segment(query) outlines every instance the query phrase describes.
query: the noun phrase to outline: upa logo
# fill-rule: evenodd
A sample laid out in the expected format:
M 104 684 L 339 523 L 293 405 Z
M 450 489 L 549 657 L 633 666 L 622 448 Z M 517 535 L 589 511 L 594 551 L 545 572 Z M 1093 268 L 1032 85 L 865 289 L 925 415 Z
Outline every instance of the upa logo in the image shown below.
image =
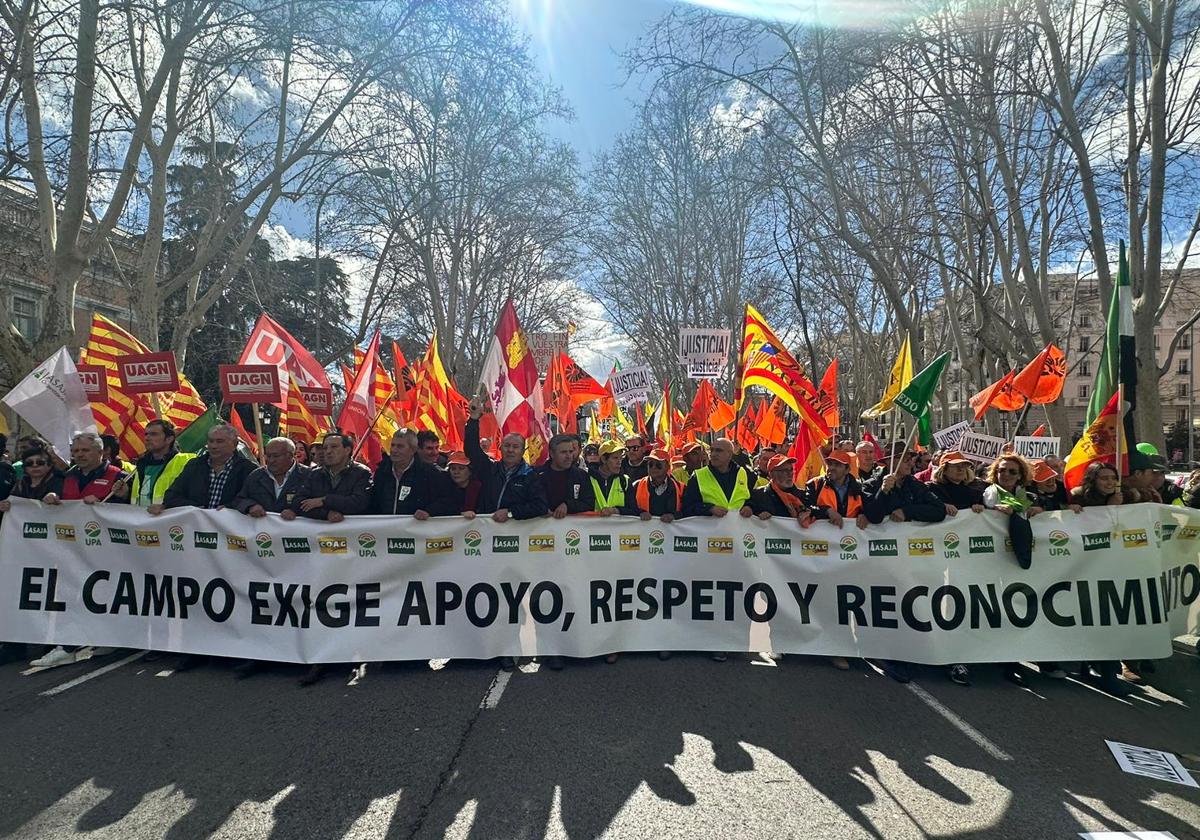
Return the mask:
M 426 538 L 425 550 L 426 554 L 436 554 L 447 553 L 453 551 L 454 543 L 453 537 L 441 537 L 437 538 Z
M 801 552 L 802 556 L 827 556 L 829 552 L 829 545 L 827 541 L 821 540 L 802 540 L 801 545 Z
M 792 552 L 791 538 L 764 538 L 764 549 L 766 554 L 771 555 L 790 555 Z
M 751 534 L 747 533 L 743 535 L 742 542 L 744 551 L 742 555 L 746 558 L 757 557 L 756 544 L 755 537 Z
M 576 556 L 580 554 L 580 546 L 581 536 L 579 531 L 572 529 L 565 534 L 565 555 L 570 556 Z
M 947 532 L 943 538 L 943 545 L 946 558 L 957 558 L 960 556 L 958 551 L 960 544 L 960 539 L 959 535 L 953 532 Z
M 1123 531 L 1121 535 L 1122 543 L 1125 548 L 1140 548 L 1148 546 L 1148 535 L 1146 529 L 1133 529 Z
M 1111 534 L 1108 532 L 1097 532 L 1082 535 L 1083 549 L 1085 552 L 1099 550 L 1109 549 L 1111 545 Z
M 478 530 L 472 529 L 467 532 L 464 536 L 464 556 L 481 556 L 481 549 L 482 535 Z
M 517 553 L 520 549 L 520 537 L 513 535 L 494 535 L 492 541 L 492 549 L 493 553 Z
M 619 551 L 636 551 L 640 549 L 640 535 L 636 534 L 623 534 L 619 536 Z
M 123 528 L 111 528 L 107 528 L 109 540 L 112 544 L 121 545 L 130 545 L 130 538 L 127 530 Z
M 595 552 L 607 552 L 611 551 L 611 535 L 607 534 L 593 534 L 589 536 L 589 550 Z
M 141 530 L 136 530 L 134 535 L 136 543 L 139 547 L 150 548 L 156 548 L 160 547 L 160 536 L 157 531 Z
M 931 538 L 908 538 L 908 554 L 911 556 L 932 556 L 934 553 L 934 540 Z
M 733 551 L 733 539 L 728 537 L 710 537 L 707 542 L 708 553 L 717 554 L 731 554 Z
M 74 526 L 62 524 L 55 525 L 55 535 L 57 540 L 72 542 L 76 542 L 76 532 Z
M 530 535 L 528 539 L 528 550 L 532 552 L 550 552 L 554 550 L 555 544 L 555 539 L 553 535 Z
M 375 535 L 369 532 L 359 533 L 357 538 L 358 550 L 358 556 L 376 558 L 376 547 L 377 541 Z
M 978 554 L 990 554 L 995 552 L 993 536 L 970 536 L 968 542 L 968 552 L 973 555 Z
M 1069 546 L 1069 535 L 1060 529 L 1049 532 L 1048 539 L 1050 545 L 1049 552 L 1050 556 L 1070 556 Z
M 246 537 L 235 535 L 226 535 L 226 540 L 227 550 L 234 552 L 246 552 L 248 548 Z
M 847 534 L 841 538 L 839 545 L 841 550 L 840 559 L 845 560 L 850 560 L 855 559 L 858 549 L 858 542 L 856 538 Z
M 215 532 L 206 532 L 198 531 L 194 533 L 194 547 L 198 549 L 204 549 L 215 550 L 218 545 L 218 534 Z
M 649 536 L 649 545 L 648 552 L 652 555 L 663 555 L 665 552 L 663 546 L 665 539 L 665 535 L 663 531 L 659 530 L 653 530 Z
M 84 525 L 85 539 L 85 545 L 93 546 L 97 546 L 101 544 L 100 536 L 101 534 L 101 529 L 98 523 L 94 521 L 89 521 Z
M 387 554 L 411 555 L 415 554 L 415 539 L 410 537 L 389 537 L 387 540 Z
M 185 534 L 184 529 L 178 525 L 173 525 L 168 530 L 168 534 L 170 545 L 170 550 L 180 552 L 184 550 L 183 546 L 183 542 Z
M 274 557 L 273 546 L 273 540 L 271 536 L 264 532 L 260 532 L 255 536 L 256 552 L 258 557 Z
M 348 539 L 344 537 L 339 537 L 319 536 L 318 541 L 319 553 L 324 554 L 344 554 L 348 553 Z
M 887 556 L 894 557 L 898 556 L 898 545 L 896 539 L 868 540 L 868 552 L 869 556 Z
M 698 549 L 698 538 L 693 536 L 674 536 L 674 551 L 682 553 L 697 553 Z
M 43 540 L 48 539 L 49 528 L 47 523 L 31 522 L 25 522 L 23 529 L 23 537 L 26 539 L 39 539 Z
M 308 538 L 304 537 L 291 537 L 285 536 L 281 538 L 282 547 L 285 554 L 297 554 L 302 553 L 306 554 L 311 552 L 311 547 Z

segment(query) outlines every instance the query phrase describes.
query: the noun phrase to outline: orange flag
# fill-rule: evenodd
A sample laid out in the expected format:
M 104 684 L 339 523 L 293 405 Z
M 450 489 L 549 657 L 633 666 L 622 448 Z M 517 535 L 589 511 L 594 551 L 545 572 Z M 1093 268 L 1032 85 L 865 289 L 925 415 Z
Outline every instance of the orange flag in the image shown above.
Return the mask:
M 840 415 L 837 390 L 838 360 L 833 358 L 821 380 L 817 393 L 816 406 L 824 421 L 832 431 L 840 425 Z
M 1040 424 L 1031 434 L 1032 437 L 1040 437 L 1046 435 L 1047 431 L 1045 424 Z
M 747 452 L 752 452 L 757 444 L 758 438 L 755 432 L 757 418 L 752 404 L 742 416 L 735 429 L 735 439 L 737 444 Z
M 761 410 L 758 424 L 756 428 L 756 434 L 762 440 L 773 445 L 782 444 L 786 438 L 786 423 L 783 416 L 787 406 L 776 396 L 768 407 Z
M 795 473 L 795 482 L 801 487 L 810 480 L 824 472 L 824 461 L 821 455 L 820 447 L 813 439 L 813 431 L 805 424 L 801 423 L 788 455 L 797 460 L 794 467 Z
M 1027 398 L 1030 403 L 1035 404 L 1051 403 L 1057 400 L 1061 394 L 1067 372 L 1066 358 L 1062 350 L 1051 343 L 1012 379 L 1012 389 Z
M 969 399 L 969 403 L 975 412 L 974 420 L 979 421 L 990 407 L 1003 411 L 1015 411 L 1023 407 L 1025 403 L 1025 398 L 1012 390 L 1012 383 L 1016 372 L 1010 371 L 1002 378 L 974 395 Z
M 253 454 L 255 458 L 261 460 L 259 453 L 259 448 L 257 439 L 247 431 L 240 416 L 237 406 L 233 404 L 230 411 L 230 423 L 236 430 L 240 438 L 247 446 Z
M 353 384 L 355 376 L 354 372 L 350 368 L 343 364 L 339 364 L 340 369 L 342 374 L 346 391 L 349 393 Z
M 683 423 L 680 430 L 683 435 L 694 435 L 708 430 L 710 417 L 716 400 L 716 396 L 710 383 L 706 380 L 701 380 L 690 410 Z
M 559 353 L 558 360 L 562 369 L 562 373 L 573 408 L 576 409 L 592 401 L 611 397 L 611 392 L 591 376 L 565 353 Z
M 557 418 L 560 432 L 570 434 L 577 434 L 576 407 L 573 402 L 565 364 L 567 357 L 560 353 L 553 356 L 543 384 L 543 400 L 546 413 Z M 601 388 L 602 393 L 608 393 Z

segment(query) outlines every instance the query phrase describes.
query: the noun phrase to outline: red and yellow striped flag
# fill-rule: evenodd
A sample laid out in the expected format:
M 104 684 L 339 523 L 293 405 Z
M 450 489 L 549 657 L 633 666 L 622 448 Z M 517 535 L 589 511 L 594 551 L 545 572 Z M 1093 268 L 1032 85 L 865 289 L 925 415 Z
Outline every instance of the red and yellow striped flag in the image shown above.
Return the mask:
M 100 432 L 118 437 L 123 453 L 140 455 L 144 450 L 144 425 L 156 417 L 152 400 L 148 394 L 127 394 L 123 392 L 117 368 L 117 359 L 125 355 L 147 353 L 149 349 L 132 335 L 102 315 L 94 314 L 88 341 L 80 356 L 81 363 L 105 366 L 108 385 L 108 402 L 90 404 Z M 180 390 L 172 394 L 162 393 L 157 396 L 164 417 L 181 431 L 205 412 L 206 406 L 194 388 L 180 371 Z
M 319 439 L 329 427 L 328 418 L 315 416 L 307 408 L 300 393 L 295 377 L 290 377 L 285 410 L 280 414 L 279 431 L 280 436 L 301 440 L 310 445 Z
M 444 370 L 437 347 L 437 337 L 435 332 L 430 341 L 418 371 L 413 402 L 412 418 L 416 427 L 435 432 L 443 442 L 448 438 L 452 421 L 450 409 L 450 392 L 453 388 Z

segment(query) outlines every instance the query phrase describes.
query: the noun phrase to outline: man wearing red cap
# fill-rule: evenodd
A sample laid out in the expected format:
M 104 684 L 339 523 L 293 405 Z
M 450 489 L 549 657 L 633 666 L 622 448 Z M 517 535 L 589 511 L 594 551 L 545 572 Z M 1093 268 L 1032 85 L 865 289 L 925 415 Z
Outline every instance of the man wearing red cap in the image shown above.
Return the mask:
M 648 466 L 648 477 L 635 481 L 632 488 L 634 503 L 642 520 L 647 521 L 657 515 L 663 523 L 669 523 L 679 516 L 683 492 L 683 485 L 669 474 L 671 459 L 665 449 L 655 449 L 645 459 Z
M 697 441 L 691 441 L 683 446 L 681 452 L 685 467 L 689 477 L 702 467 L 706 466 L 708 459 L 708 454 L 704 444 Z
M 825 474 L 811 479 L 805 489 L 805 500 L 815 519 L 827 519 L 835 526 L 841 528 L 846 517 L 852 519 L 859 528 L 865 528 L 868 522 L 863 510 L 863 493 L 859 481 L 850 475 L 852 460 L 850 454 L 841 450 L 830 451 Z
M 777 516 L 797 520 L 805 528 L 813 522 L 813 516 L 807 505 L 798 493 L 794 483 L 794 466 L 797 459 L 781 454 L 771 457 L 766 466 L 768 483 L 751 491 L 750 505 L 755 515 L 764 520 Z
M 481 483 L 472 473 L 469 459 L 462 450 L 450 453 L 447 463 L 447 472 L 448 480 L 443 480 L 432 502 L 431 514 L 435 516 L 455 516 L 460 515 L 468 519 L 474 519 L 480 502 Z

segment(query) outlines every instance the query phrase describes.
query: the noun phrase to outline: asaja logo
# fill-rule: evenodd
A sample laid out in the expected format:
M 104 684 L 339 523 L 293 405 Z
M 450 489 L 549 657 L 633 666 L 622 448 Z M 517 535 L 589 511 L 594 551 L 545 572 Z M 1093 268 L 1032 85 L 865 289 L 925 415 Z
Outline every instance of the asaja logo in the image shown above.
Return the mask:
M 260 549 L 265 550 L 270 550 L 274 544 L 271 536 L 264 532 L 260 532 L 255 537 L 256 546 Z
M 194 533 L 194 547 L 198 549 L 216 549 L 218 544 L 218 534 L 215 532 L 204 532 L 198 531 Z
M 766 554 L 771 555 L 790 555 L 792 551 L 791 538 L 764 538 L 764 549 Z
M 1085 552 L 1110 548 L 1111 542 L 1111 534 L 1108 532 L 1098 532 L 1082 535 L 1083 548 Z
M 567 532 L 565 536 L 565 542 L 568 547 L 574 548 L 579 546 L 581 537 L 580 532 L 573 529 Z
M 374 534 L 367 532 L 359 534 L 357 538 L 358 550 L 359 557 L 376 557 L 376 549 L 377 541 Z
M 968 550 L 970 554 L 986 554 L 995 553 L 993 536 L 988 536 L 970 536 L 968 542 Z
M 343 554 L 348 553 L 348 539 L 344 537 L 332 537 L 318 536 L 319 553 L 324 554 Z
M 283 536 L 281 540 L 282 547 L 285 554 L 300 553 L 311 553 L 311 547 L 308 538 L 304 537 L 293 537 Z
M 479 548 L 482 538 L 481 533 L 477 530 L 471 529 L 464 536 L 465 545 L 470 548 Z
M 520 549 L 520 537 L 513 535 L 494 535 L 492 541 L 492 549 L 494 553 L 517 553 Z
M 160 547 L 160 536 L 158 532 L 145 530 L 136 530 L 134 535 L 137 546 L 148 548 L 156 548 Z
M 1161 538 L 1164 542 L 1173 539 L 1178 527 L 1177 523 L 1161 523 L 1162 527 L 1161 534 Z
M 868 550 L 869 556 L 898 556 L 898 547 L 897 540 L 893 539 L 868 540 Z
M 248 547 L 246 538 L 238 535 L 226 535 L 226 543 L 228 551 L 241 552 L 246 552 Z
M 129 535 L 127 530 L 123 528 L 107 528 L 110 543 L 122 545 L 130 545 L 130 540 Z
M 184 529 L 178 525 L 174 525 L 169 528 L 168 533 L 169 538 L 172 543 L 178 544 L 182 542 L 184 537 Z M 268 544 L 268 548 L 270 540 L 267 537 Z M 262 537 L 266 535 L 259 535 Z
M 1122 541 L 1125 548 L 1135 548 L 1146 547 L 1148 544 L 1148 536 L 1145 529 L 1132 529 L 1123 531 L 1121 535 Z
M 934 553 L 934 540 L 931 538 L 908 538 L 908 554 L 911 556 L 932 556 Z
M 829 545 L 827 541 L 819 540 L 803 540 L 801 543 L 801 554 L 804 556 L 824 556 L 828 555 L 829 549 Z
M 707 542 L 708 548 L 708 553 L 723 554 L 728 554 L 733 552 L 733 539 L 726 537 L 710 537 Z
M 553 535 L 530 535 L 528 539 L 528 549 L 532 552 L 549 552 L 554 550 L 555 544 L 555 539 Z
M 596 552 L 607 552 L 611 550 L 611 535 L 607 534 L 593 534 L 589 536 L 589 550 Z
M 98 541 L 101 534 L 101 529 L 98 523 L 94 521 L 89 521 L 84 525 L 85 535 L 88 540 L 93 540 Z
M 957 551 L 960 544 L 960 538 L 958 534 L 953 532 L 947 532 L 943 538 L 943 542 L 944 548 L 948 551 Z
M 1067 546 L 1069 542 L 1069 535 L 1060 530 L 1056 530 L 1049 533 L 1048 538 L 1050 545 L 1056 548 L 1063 548 Z
M 640 549 L 640 535 L 634 534 L 623 534 L 619 536 L 619 551 L 635 551 Z
M 453 551 L 454 541 L 452 537 L 441 537 L 439 538 L 427 538 L 425 550 L 427 554 L 438 554 Z
M 387 539 L 387 554 L 396 554 L 411 555 L 415 554 L 415 539 L 410 537 L 391 537 Z
M 73 542 L 76 540 L 76 532 L 74 526 L 62 524 L 55 525 L 55 535 L 57 540 Z
M 25 522 L 23 529 L 23 537 L 26 539 L 47 539 L 49 530 L 47 523 Z
M 654 547 L 661 547 L 665 539 L 665 534 L 660 530 L 655 530 L 650 533 L 649 537 L 650 545 Z
M 689 553 L 696 553 L 698 550 L 698 538 L 693 536 L 674 536 L 674 549 L 676 552 Z

